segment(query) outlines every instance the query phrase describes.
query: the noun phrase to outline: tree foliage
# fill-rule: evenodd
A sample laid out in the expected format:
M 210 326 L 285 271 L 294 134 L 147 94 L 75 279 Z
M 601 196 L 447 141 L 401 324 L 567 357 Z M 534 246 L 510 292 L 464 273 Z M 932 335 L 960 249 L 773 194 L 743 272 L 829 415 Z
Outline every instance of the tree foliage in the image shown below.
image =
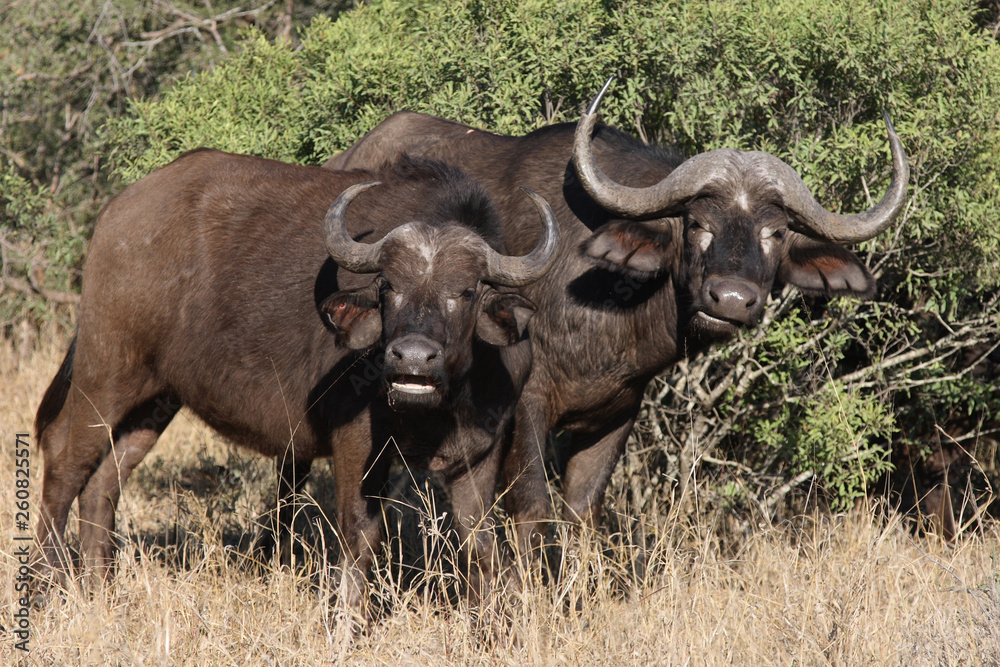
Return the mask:
M 551 122 L 572 121 L 610 72 L 619 77 L 604 105 L 605 120 L 650 141 L 676 145 L 689 155 L 724 146 L 773 152 L 796 168 L 826 207 L 847 213 L 867 208 L 888 186 L 890 164 L 882 112 L 887 109 L 910 155 L 911 175 L 908 206 L 891 230 L 860 248 L 880 280 L 879 296 L 871 303 L 804 299 L 791 289 L 774 295 L 764 328 L 680 366 L 652 384 L 623 474 L 646 474 L 642 487 L 657 493 L 684 492 L 695 471 L 706 470 L 719 490 L 729 488 L 733 460 L 756 472 L 740 494 L 720 493 L 767 509 L 796 486 L 815 480 L 835 508 L 849 505 L 887 468 L 890 443 L 920 444 L 947 414 L 977 415 L 973 444 L 995 427 L 1000 405 L 995 376 L 982 377 L 982 363 L 996 350 L 1000 286 L 1000 52 L 991 15 L 966 0 L 919 0 L 909 3 L 800 0 L 743 3 L 541 0 L 384 0 L 361 5 L 335 19 L 317 15 L 299 34 L 299 43 L 269 39 L 259 30 L 241 38 L 213 68 L 179 79 L 155 98 L 138 99 L 109 123 L 97 150 L 127 183 L 200 144 L 315 165 L 343 149 L 394 111 L 406 109 L 436 114 L 498 132 L 522 133 Z M 645 492 L 630 495 L 633 510 L 642 510 Z M 979 457 L 979 464 L 993 470 L 995 462 Z
M 0 8 L 0 190 L 0 241 L 3 245 L 3 262 L 0 271 L 0 329 L 5 335 L 16 322 L 38 323 L 52 313 L 52 302 L 72 303 L 85 241 L 97 211 L 117 187 L 107 158 L 116 147 L 101 129 L 108 120 L 131 114 L 130 102 L 155 97 L 160 88 L 194 71 L 210 71 L 233 51 L 241 52 L 241 31 L 251 27 L 291 44 L 296 36 L 294 25 L 324 11 L 335 12 L 352 3 L 341 0 L 312 0 L 298 3 L 255 0 L 245 3 L 232 0 L 158 0 L 150 3 L 144 0 L 16 0 Z

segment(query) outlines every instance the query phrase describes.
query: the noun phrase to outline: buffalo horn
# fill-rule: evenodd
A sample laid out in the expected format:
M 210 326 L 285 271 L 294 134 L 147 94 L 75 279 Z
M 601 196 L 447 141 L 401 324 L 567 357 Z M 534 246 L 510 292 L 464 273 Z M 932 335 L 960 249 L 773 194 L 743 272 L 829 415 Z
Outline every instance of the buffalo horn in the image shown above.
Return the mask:
M 346 228 L 346 210 L 354 198 L 362 192 L 380 183 L 378 180 L 353 185 L 342 192 L 328 210 L 324 220 L 326 245 L 329 254 L 341 267 L 355 273 L 372 273 L 380 271 L 381 249 L 386 239 L 370 244 L 355 241 L 348 234 Z
M 494 284 L 514 287 L 528 284 L 538 279 L 548 270 L 555 259 L 559 233 L 555 214 L 544 198 L 527 188 L 521 187 L 533 201 L 544 221 L 543 233 L 536 247 L 527 255 L 519 257 L 504 256 L 490 248 L 486 250 L 487 269 L 484 281 Z
M 770 174 L 782 195 L 784 206 L 793 213 L 798 224 L 793 223 L 792 227 L 805 234 L 839 243 L 853 243 L 871 239 L 888 227 L 905 206 L 909 169 L 906 153 L 887 113 L 883 113 L 889 137 L 893 166 L 889 189 L 879 202 L 869 210 L 853 215 L 838 214 L 828 211 L 817 202 L 796 172 L 788 165 L 774 156 L 767 155 L 773 168 Z
M 589 195 L 604 208 L 619 215 L 635 218 L 674 212 L 679 205 L 699 194 L 708 183 L 724 176 L 723 167 L 741 154 L 734 149 L 719 149 L 697 155 L 685 161 L 656 185 L 643 188 L 633 188 L 616 183 L 605 175 L 594 159 L 591 144 L 591 137 L 601 99 L 612 79 L 608 80 L 579 122 L 575 134 L 573 156 L 578 176 Z M 882 232 L 900 212 L 905 204 L 909 168 L 904 148 L 886 112 L 885 116 L 893 162 L 891 182 L 887 193 L 874 207 L 860 214 L 843 215 L 827 211 L 817 202 L 795 170 L 777 157 L 761 152 L 743 153 L 744 158 L 755 162 L 770 178 L 781 195 L 785 207 L 794 214 L 793 228 L 807 235 L 839 243 L 852 243 L 870 239 Z

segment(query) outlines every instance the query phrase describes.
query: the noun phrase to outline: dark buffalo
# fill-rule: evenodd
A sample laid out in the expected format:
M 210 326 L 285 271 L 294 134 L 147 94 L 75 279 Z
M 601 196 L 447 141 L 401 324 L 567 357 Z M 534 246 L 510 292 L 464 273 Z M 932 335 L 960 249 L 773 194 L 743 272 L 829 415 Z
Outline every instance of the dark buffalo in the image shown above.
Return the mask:
M 487 187 L 503 214 L 506 237 L 512 250 L 525 250 L 538 236 L 525 222 L 525 206 L 516 196 L 516 185 L 530 186 L 552 203 L 562 231 L 556 268 L 523 292 L 539 306 L 531 327 L 535 363 L 516 415 L 515 438 L 503 472 L 513 486 L 504 499 L 518 526 L 522 545 L 533 543 L 551 507 L 540 452 L 551 428 L 569 432 L 572 440 L 563 478 L 564 519 L 596 522 L 607 484 L 623 451 L 648 381 L 680 358 L 730 338 L 739 328 L 756 326 L 775 281 L 794 284 L 810 295 L 873 296 L 876 284 L 866 266 L 840 244 L 870 239 L 885 229 L 904 207 L 908 167 L 902 144 L 886 118 L 893 159 L 892 181 L 886 196 L 868 212 L 841 216 L 822 209 L 792 168 L 772 155 L 723 148 L 685 159 L 672 152 L 647 145 L 613 128 L 595 124 L 600 94 L 579 123 L 548 126 L 521 137 L 495 135 L 436 117 L 406 112 L 394 114 L 349 149 L 326 162 L 326 168 L 351 168 L 376 166 L 404 151 L 456 164 Z
M 441 472 L 450 489 L 462 543 L 489 512 L 516 401 L 531 369 L 531 349 L 523 330 L 535 307 L 521 295 L 495 286 L 522 286 L 538 279 L 552 264 L 559 231 L 551 211 L 540 197 L 529 192 L 545 224 L 538 246 L 525 257 L 504 256 L 500 223 L 485 191 L 455 169 L 429 160 L 404 160 L 379 172 L 342 173 L 201 149 L 184 156 L 127 188 L 107 205 L 98 218 L 85 269 L 77 336 L 38 410 L 36 428 L 44 459 L 44 482 L 37 538 L 44 560 L 38 567 L 63 566 L 60 547 L 71 503 L 79 496 L 80 537 L 86 568 L 103 577 L 111 565 L 115 508 L 125 481 L 183 405 L 234 442 L 301 467 L 318 457 L 332 456 L 336 482 L 337 520 L 344 553 L 348 600 L 359 605 L 364 574 L 380 541 L 379 500 L 392 453 Z M 467 552 L 487 571 L 492 560 L 490 539 L 475 541 Z

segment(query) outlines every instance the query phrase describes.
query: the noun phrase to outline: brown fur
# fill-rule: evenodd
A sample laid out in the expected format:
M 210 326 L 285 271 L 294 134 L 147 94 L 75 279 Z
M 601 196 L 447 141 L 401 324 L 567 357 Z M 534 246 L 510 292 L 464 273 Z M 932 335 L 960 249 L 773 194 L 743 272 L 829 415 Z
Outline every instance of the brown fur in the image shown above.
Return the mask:
M 730 338 L 741 327 L 755 326 L 776 279 L 800 285 L 807 293 L 870 295 L 875 289 L 871 274 L 853 254 L 835 245 L 813 241 L 788 229 L 789 215 L 769 181 L 763 177 L 756 157 L 734 151 L 727 173 L 698 196 L 669 214 L 677 217 L 648 220 L 618 219 L 595 203 L 582 188 L 571 160 L 575 124 L 554 125 L 519 137 L 496 135 L 433 116 L 402 112 L 392 115 L 349 149 L 327 161 L 326 168 L 372 167 L 403 152 L 439 159 L 462 168 L 488 188 L 502 213 L 505 235 L 513 251 L 526 252 L 537 239 L 537 232 L 523 225 L 525 205 L 516 195 L 517 186 L 531 187 L 550 202 L 559 220 L 561 237 L 557 267 L 524 291 L 540 308 L 531 323 L 535 364 L 517 414 L 514 441 L 504 469 L 514 486 L 506 496 L 507 507 L 519 524 L 522 543 L 535 541 L 551 508 L 541 452 L 551 428 L 571 433 L 572 441 L 563 481 L 565 519 L 596 522 L 606 487 L 636 417 L 647 382 L 686 354 L 693 354 L 715 342 Z M 592 142 L 597 165 L 615 182 L 632 187 L 653 186 L 684 161 L 682 155 L 647 145 L 613 128 L 597 126 Z M 759 234 L 766 225 L 780 230 L 775 251 L 764 254 Z M 700 244 L 709 229 L 714 237 L 706 252 Z M 739 204 L 740 194 L 746 193 L 748 207 Z
M 531 367 L 530 342 L 519 333 L 534 307 L 516 293 L 501 292 L 482 282 L 486 243 L 502 251 L 497 217 L 483 191 L 456 170 L 428 161 L 404 160 L 377 173 L 331 171 L 206 150 L 191 152 L 127 188 L 105 207 L 98 219 L 85 266 L 77 337 L 39 408 L 36 425 L 45 464 L 38 537 L 42 567 L 63 567 L 61 546 L 70 505 L 79 497 L 81 546 L 88 571 L 102 579 L 112 564 L 115 509 L 125 482 L 182 405 L 232 441 L 279 460 L 282 495 L 295 492 L 314 458 L 332 455 L 337 485 L 337 517 L 352 604 L 361 604 L 363 579 L 380 539 L 379 502 L 389 456 L 398 451 L 415 464 L 442 470 L 449 485 L 460 534 L 465 541 L 491 508 L 501 449 L 505 445 L 515 404 Z M 414 221 L 406 237 L 385 245 L 380 276 L 361 276 L 340 270 L 326 254 L 323 219 L 333 200 L 349 185 L 375 178 L 385 182 L 357 198 L 348 211 L 348 233 L 370 243 L 405 222 Z M 441 346 L 442 386 L 433 406 L 389 405 L 386 400 L 389 377 L 379 362 L 384 348 L 415 334 Z M 492 566 L 492 550 L 480 539 L 468 551 L 478 564 L 471 576 Z M 337 337 L 355 335 L 365 322 L 368 344 L 358 351 L 337 343 Z M 435 255 L 432 268 L 421 260 L 421 253 Z

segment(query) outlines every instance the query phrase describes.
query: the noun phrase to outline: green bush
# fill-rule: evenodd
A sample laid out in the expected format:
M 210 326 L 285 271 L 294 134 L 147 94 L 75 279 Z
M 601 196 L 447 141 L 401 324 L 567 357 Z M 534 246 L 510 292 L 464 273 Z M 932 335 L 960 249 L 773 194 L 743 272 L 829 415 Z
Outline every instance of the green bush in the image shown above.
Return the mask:
M 879 401 L 865 400 L 857 394 L 847 391 L 835 381 L 826 383 L 821 389 L 798 402 L 784 402 L 773 415 L 754 423 L 756 440 L 788 462 L 790 474 L 812 474 L 819 482 L 834 510 L 846 510 L 859 498 L 864 496 L 867 488 L 891 470 L 888 450 L 883 446 L 895 429 L 893 416 Z
M 887 184 L 888 160 L 881 111 L 888 108 L 912 158 L 911 199 L 900 239 L 888 233 L 870 244 L 893 257 L 886 267 L 899 275 L 888 287 L 912 299 L 931 299 L 931 309 L 955 313 L 968 295 L 1000 281 L 1000 234 L 992 216 L 1000 201 L 995 148 L 1000 142 L 996 104 L 1000 91 L 997 44 L 975 27 L 970 3 L 819 3 L 812 0 L 754 3 L 457 2 L 393 0 L 364 6 L 334 22 L 320 18 L 311 23 L 296 53 L 253 36 L 242 44 L 246 50 L 217 70 L 176 84 L 160 102 L 140 104 L 113 136 L 115 145 L 147 138 L 138 153 L 130 146 L 116 163 L 131 180 L 193 146 L 205 144 L 316 164 L 349 145 L 396 109 L 434 113 L 499 132 L 521 133 L 553 121 L 573 120 L 608 72 L 617 72 L 621 79 L 604 106 L 606 120 L 656 141 L 676 144 L 689 154 L 722 146 L 767 150 L 791 162 L 826 205 L 846 211 L 863 208 Z
M 0 239 L 4 248 L 0 277 L 0 336 L 7 336 L 15 324 L 38 325 L 56 313 L 69 316 L 68 308 L 53 308 L 53 303 L 73 303 L 70 292 L 78 286 L 83 244 L 99 208 L 119 186 L 105 159 L 119 147 L 101 131 L 105 121 L 130 113 L 129 101 L 154 97 L 161 85 L 193 71 L 206 71 L 238 45 L 242 27 L 255 26 L 271 35 L 282 34 L 294 38 L 294 20 L 304 21 L 321 11 L 339 11 L 349 0 L 308 0 L 288 5 L 267 0 L 244 3 L 233 0 L 165 0 L 152 3 L 141 0 L 36 0 L 8 3 L 0 9 L 0 169 Z M 132 142 L 122 157 L 142 151 Z
M 669 373 L 652 388 L 636 438 L 650 454 L 645 469 L 664 471 L 647 482 L 669 494 L 664 478 L 684 485 L 682 472 L 713 451 L 741 459 L 763 474 L 759 494 L 766 498 L 774 483 L 812 469 L 835 507 L 847 506 L 887 466 L 885 453 L 901 416 L 944 414 L 963 395 L 963 410 L 989 418 L 1000 410 L 996 384 L 968 393 L 962 350 L 996 339 L 1000 282 L 1000 49 L 970 1 L 920 0 L 909 3 L 802 0 L 755 2 L 474 1 L 387 0 L 365 4 L 333 21 L 319 16 L 302 33 L 298 48 L 250 34 L 233 56 L 164 90 L 161 98 L 134 103 L 130 114 L 109 124 L 104 148 L 124 181 L 133 180 L 199 144 L 317 165 L 346 147 L 389 114 L 402 109 L 433 113 L 498 132 L 521 133 L 552 122 L 573 120 L 610 72 L 620 76 L 604 105 L 605 120 L 649 140 L 676 145 L 689 154 L 723 146 L 770 151 L 794 165 L 827 208 L 847 212 L 865 208 L 887 188 L 890 164 L 881 112 L 888 109 L 911 158 L 910 200 L 893 229 L 861 247 L 881 282 L 878 300 L 865 304 L 805 300 L 787 290 L 768 310 L 769 327 L 681 367 L 690 377 Z

